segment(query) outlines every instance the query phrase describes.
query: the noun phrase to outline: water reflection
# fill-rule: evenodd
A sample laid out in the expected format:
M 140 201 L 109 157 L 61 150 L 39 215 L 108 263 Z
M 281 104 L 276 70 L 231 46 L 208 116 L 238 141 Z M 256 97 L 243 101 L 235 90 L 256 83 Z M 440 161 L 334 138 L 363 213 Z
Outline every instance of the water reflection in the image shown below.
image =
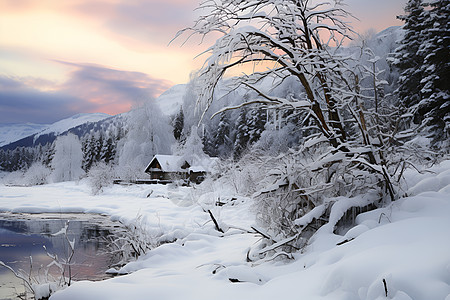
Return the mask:
M 59 277 L 61 273 L 57 266 L 47 267 L 53 260 L 45 252 L 58 255 L 60 261 L 67 261 L 70 252 L 69 245 L 64 235 L 52 236 L 52 234 L 59 232 L 69 220 L 67 235 L 70 241 L 75 240 L 75 250 L 71 268 L 72 280 L 99 280 L 107 277 L 105 272 L 112 263 L 112 258 L 106 251 L 106 237 L 110 235 L 114 224 L 106 218 L 96 215 L 74 215 L 70 214 L 62 215 L 52 215 L 0 214 L 0 260 L 16 270 L 22 269 L 25 274 L 31 273 L 35 276 L 46 277 L 46 269 L 50 271 L 48 276 Z M 12 272 L 0 266 L 0 299 L 18 299 L 16 296 L 24 292 L 23 282 L 15 277 Z

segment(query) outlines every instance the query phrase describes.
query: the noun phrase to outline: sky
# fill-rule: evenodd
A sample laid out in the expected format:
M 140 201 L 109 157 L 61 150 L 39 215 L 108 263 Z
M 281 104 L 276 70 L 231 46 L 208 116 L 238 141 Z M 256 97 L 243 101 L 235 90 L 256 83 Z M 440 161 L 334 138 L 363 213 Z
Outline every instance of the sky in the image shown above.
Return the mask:
M 191 72 L 200 67 L 204 60 L 195 57 L 209 45 L 190 42 L 181 47 L 181 40 L 170 44 L 177 31 L 193 24 L 195 17 L 195 9 L 201 0 L 0 0 L 0 123 L 37 123 L 48 124 L 79 113 L 103 112 L 113 115 L 127 111 L 145 101 L 156 97 L 175 84 L 187 83 Z M 348 10 L 360 20 L 352 20 L 352 26 L 362 34 L 372 28 L 379 31 L 394 25 L 402 25 L 395 17 L 402 13 L 407 0 L 345 0 Z

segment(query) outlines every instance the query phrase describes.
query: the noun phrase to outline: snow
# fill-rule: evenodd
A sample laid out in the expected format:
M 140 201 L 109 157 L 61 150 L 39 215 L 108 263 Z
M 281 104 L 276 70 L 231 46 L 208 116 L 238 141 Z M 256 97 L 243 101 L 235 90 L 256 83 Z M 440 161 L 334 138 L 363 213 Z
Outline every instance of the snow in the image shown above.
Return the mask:
M 214 206 L 211 196 L 197 197 L 199 188 L 154 185 L 114 186 L 105 189 L 104 193 L 94 196 L 89 193 L 90 189 L 85 181 L 60 183 L 33 187 L 14 187 L 0 186 L 0 211 L 25 212 L 75 212 L 100 213 L 108 215 L 114 220 L 130 222 L 139 215 L 143 217 L 149 232 L 158 232 L 179 240 L 173 243 L 163 244 L 120 269 L 117 273 L 128 274 L 99 282 L 82 281 L 52 295 L 50 300 L 96 299 L 290 299 L 295 295 L 295 299 L 369 299 L 418 299 L 450 299 L 450 238 L 448 232 L 450 225 L 450 161 L 445 161 L 421 174 L 410 169 L 405 174 L 408 185 L 406 192 L 409 196 L 392 202 L 389 206 L 359 215 L 356 226 L 343 235 L 337 235 L 325 227 L 317 232 L 304 251 L 293 254 L 294 260 L 277 260 L 261 262 L 247 262 L 246 254 L 261 239 L 258 234 L 248 232 L 254 223 L 254 217 L 250 209 L 252 200 L 248 198 L 240 198 L 221 207 Z M 224 235 L 216 230 L 207 210 L 211 212 L 225 231 Z M 214 191 L 215 195 L 219 193 L 233 193 L 230 191 Z M 385 283 L 388 292 L 385 296 Z
M 161 167 L 161 170 L 165 172 L 179 172 L 184 171 L 180 168 L 183 164 L 183 162 L 181 162 L 182 157 L 181 156 L 171 155 L 161 155 L 157 154 L 159 155 L 155 155 L 146 168 L 147 170 L 151 164 L 152 164 L 154 160 L 158 161 Z
M 35 140 L 40 136 L 46 134 L 54 133 L 56 136 L 74 127 L 90 122 L 97 122 L 112 116 L 104 113 L 82 113 L 73 116 L 56 122 L 50 125 L 45 129 L 41 131 L 35 136 Z
M 183 98 L 186 92 L 186 84 L 179 84 L 172 87 L 159 96 L 159 97 L 155 99 L 156 104 L 160 107 L 162 113 L 168 116 L 176 115 L 178 113 L 183 102 Z
M 0 147 L 4 146 L 24 138 L 32 135 L 43 130 L 51 125 L 46 124 L 40 124 L 27 123 L 23 124 L 0 124 Z

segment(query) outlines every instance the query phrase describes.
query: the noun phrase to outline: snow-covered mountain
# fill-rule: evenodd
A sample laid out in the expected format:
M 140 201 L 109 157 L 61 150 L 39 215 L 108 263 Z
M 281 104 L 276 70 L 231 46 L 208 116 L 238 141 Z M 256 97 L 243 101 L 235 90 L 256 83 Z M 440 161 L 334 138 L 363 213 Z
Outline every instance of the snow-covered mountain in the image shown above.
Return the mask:
M 34 136 L 35 140 L 41 136 L 45 134 L 51 134 L 58 135 L 70 129 L 89 122 L 97 122 L 112 116 L 105 113 L 81 113 L 65 119 L 56 122 L 52 124 L 45 129 Z
M 0 124 L 0 147 L 11 143 L 19 140 L 28 136 L 35 134 L 44 130 L 51 125 L 47 124 L 42 124 L 26 123 L 24 124 Z
M 170 88 L 154 100 L 158 105 L 163 113 L 168 116 L 175 115 L 179 110 L 183 102 L 183 98 L 186 92 L 187 84 L 179 84 Z
M 112 116 L 104 113 L 82 113 L 56 122 L 52 124 L 48 125 L 32 124 L 28 126 L 25 124 L 6 125 L 0 126 L 0 142 L 4 140 L 4 143 L 0 143 L 0 147 L 11 149 L 22 146 L 27 147 L 33 146 L 37 144 L 45 144 L 53 141 L 55 137 L 73 128 L 90 123 L 96 123 Z M 13 135 L 14 131 L 18 133 Z

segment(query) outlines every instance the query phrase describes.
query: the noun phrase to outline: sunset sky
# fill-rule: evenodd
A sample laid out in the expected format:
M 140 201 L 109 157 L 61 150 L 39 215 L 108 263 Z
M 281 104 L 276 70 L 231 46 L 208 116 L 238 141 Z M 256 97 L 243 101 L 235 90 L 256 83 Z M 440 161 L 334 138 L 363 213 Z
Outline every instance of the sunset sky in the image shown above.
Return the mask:
M 124 112 L 143 101 L 157 96 L 174 84 L 187 83 L 191 71 L 201 66 L 202 58 L 193 59 L 205 46 L 193 42 L 181 47 L 179 42 L 168 45 L 178 30 L 191 25 L 194 20 L 194 11 L 200 0 L 0 0 L 0 123 L 51 123 L 78 113 L 87 112 L 102 112 L 113 114 Z M 402 25 L 395 17 L 402 13 L 406 0 L 346 0 L 347 9 L 361 21 L 353 20 L 352 25 L 358 32 L 362 33 L 372 28 L 379 31 L 393 25 Z

